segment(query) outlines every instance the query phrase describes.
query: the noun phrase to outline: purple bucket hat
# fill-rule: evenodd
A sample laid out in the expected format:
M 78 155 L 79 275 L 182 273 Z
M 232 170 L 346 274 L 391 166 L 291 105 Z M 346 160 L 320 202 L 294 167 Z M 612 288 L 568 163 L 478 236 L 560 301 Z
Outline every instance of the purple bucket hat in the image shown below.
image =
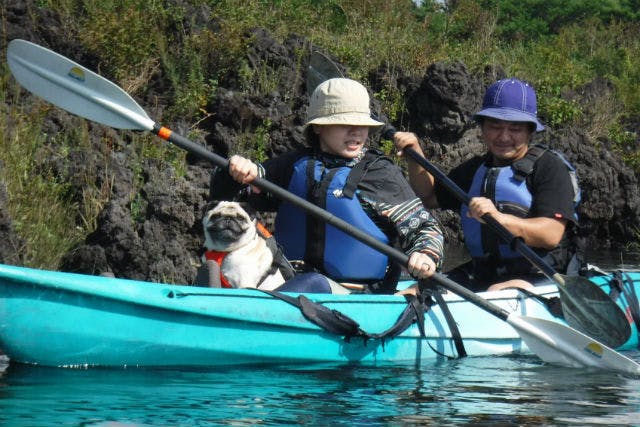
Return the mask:
M 488 117 L 500 120 L 518 122 L 527 122 L 535 124 L 537 133 L 545 129 L 537 117 L 537 107 L 535 90 L 529 84 L 514 78 L 508 78 L 493 83 L 487 90 L 483 98 L 482 110 L 475 114 L 474 118 Z

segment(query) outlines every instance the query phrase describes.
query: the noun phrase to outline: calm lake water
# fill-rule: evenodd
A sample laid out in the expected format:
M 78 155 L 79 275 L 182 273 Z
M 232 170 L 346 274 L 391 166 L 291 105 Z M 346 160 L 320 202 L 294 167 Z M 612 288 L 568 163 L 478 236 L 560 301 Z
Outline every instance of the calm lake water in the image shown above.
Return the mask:
M 472 358 L 421 365 L 308 365 L 250 366 L 210 369 L 58 369 L 11 364 L 0 355 L 0 426 L 75 426 L 108 427 L 121 426 L 271 426 L 294 425 L 327 426 L 585 426 L 640 425 L 640 378 L 595 370 L 565 368 L 546 365 L 534 356 Z M 597 264 L 615 269 L 620 264 L 614 254 L 601 254 Z M 624 268 L 640 267 L 637 256 L 625 255 Z M 628 356 L 640 362 L 640 352 L 625 352 Z
M 347 365 L 279 366 L 197 370 L 156 369 L 112 370 L 100 369 L 76 370 L 10 365 L 0 380 L 0 425 L 15 426 L 269 426 L 296 425 L 323 426 L 432 426 L 455 425 L 481 426 L 638 425 L 640 421 L 640 380 L 606 372 L 546 366 L 533 357 L 472 358 L 421 366 L 407 365 L 379 366 Z M 632 357 L 640 361 L 640 353 L 630 353 Z

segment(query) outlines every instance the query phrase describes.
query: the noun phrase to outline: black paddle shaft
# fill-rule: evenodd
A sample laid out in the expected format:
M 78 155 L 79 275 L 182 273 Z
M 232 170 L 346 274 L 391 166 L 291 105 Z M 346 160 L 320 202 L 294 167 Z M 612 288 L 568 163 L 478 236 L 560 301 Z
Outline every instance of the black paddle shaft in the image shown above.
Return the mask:
M 406 254 L 378 240 L 336 216 L 306 200 L 271 182 L 265 179 L 257 177 L 250 183 L 259 188 L 272 194 L 280 199 L 291 203 L 299 207 L 315 217 L 320 219 L 357 239 L 367 245 L 388 256 L 395 261 L 405 266 L 407 265 L 409 258 Z M 180 135 L 172 132 L 167 136 L 162 133 L 166 128 L 156 125 L 153 130 L 153 132 L 170 142 L 192 153 L 208 160 L 213 164 L 226 170 L 229 168 L 229 160 L 208 150 L 204 146 L 195 143 Z
M 326 222 L 374 249 L 388 256 L 405 267 L 408 263 L 409 257 L 404 253 L 382 242 L 323 209 L 265 179 L 257 178 L 250 183 L 268 192 L 281 199 L 299 207 L 308 213 Z M 500 307 L 480 297 L 468 289 L 439 273 L 435 273 L 429 279 L 503 320 L 509 318 L 509 313 Z M 213 164 L 226 170 L 230 164 L 228 160 L 208 150 L 204 146 L 197 144 L 182 136 L 173 132 L 168 133 L 166 128 L 155 124 L 153 132 L 170 142 L 192 153 L 208 160 Z

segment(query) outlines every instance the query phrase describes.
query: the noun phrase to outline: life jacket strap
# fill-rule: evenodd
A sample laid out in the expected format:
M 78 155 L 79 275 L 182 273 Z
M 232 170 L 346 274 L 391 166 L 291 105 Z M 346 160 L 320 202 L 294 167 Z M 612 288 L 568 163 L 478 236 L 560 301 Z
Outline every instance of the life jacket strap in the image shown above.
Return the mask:
M 525 156 L 521 159 L 513 163 L 512 167 L 514 171 L 514 178 L 521 182 L 523 181 L 533 172 L 534 166 L 537 161 L 548 149 L 548 147 L 539 144 L 535 144 L 530 146 Z

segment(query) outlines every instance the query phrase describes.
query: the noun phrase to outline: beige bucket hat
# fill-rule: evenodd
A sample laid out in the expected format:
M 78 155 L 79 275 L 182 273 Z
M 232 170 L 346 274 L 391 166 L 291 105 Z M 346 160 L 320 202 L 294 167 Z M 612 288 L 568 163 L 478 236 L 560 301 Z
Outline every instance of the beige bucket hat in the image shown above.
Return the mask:
M 344 78 L 334 78 L 325 81 L 318 85 L 311 96 L 307 113 L 307 122 L 305 126 L 313 124 L 320 125 L 347 125 L 376 127 L 385 124 L 371 118 L 371 113 L 369 105 L 369 96 L 365 87 L 357 81 Z

